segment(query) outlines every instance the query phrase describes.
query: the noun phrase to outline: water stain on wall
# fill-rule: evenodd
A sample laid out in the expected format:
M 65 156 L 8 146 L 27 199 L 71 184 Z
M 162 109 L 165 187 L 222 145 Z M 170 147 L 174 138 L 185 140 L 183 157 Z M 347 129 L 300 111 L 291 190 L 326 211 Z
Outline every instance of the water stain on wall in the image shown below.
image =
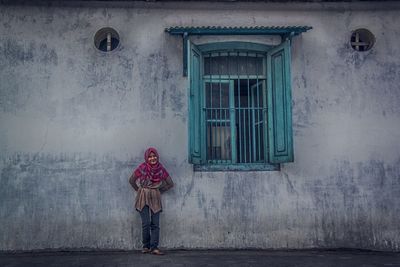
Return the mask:
M 26 43 L 12 39 L 8 39 L 0 41 L 0 51 L 2 51 L 2 55 L 3 60 L 0 66 L 3 66 L 3 68 L 8 65 L 14 66 L 28 62 L 33 62 L 37 56 L 36 51 L 36 43 L 32 41 Z
M 135 163 L 117 160 L 110 154 L 101 157 L 93 154 L 61 154 L 57 155 L 45 154 L 18 154 L 7 157 L 2 157 L 0 181 L 4 185 L 0 189 L 0 214 L 3 219 L 2 224 L 18 234 L 13 236 L 1 235 L 2 249 L 23 249 L 33 245 L 39 248 L 47 248 L 50 243 L 52 247 L 67 247 L 72 246 L 87 247 L 94 242 L 99 247 L 128 247 L 132 240 L 133 236 L 129 234 L 129 226 L 135 218 L 130 216 L 132 209 L 133 196 L 128 182 L 128 178 Z M 113 239 L 110 235 L 116 234 L 127 237 L 120 239 Z M 18 221 L 20 216 L 24 216 L 30 220 Z M 101 234 L 94 241 L 91 237 Z M 103 223 L 107 221 L 107 226 Z
M 393 231 L 398 231 L 395 221 L 397 221 L 397 215 L 400 210 L 400 198 L 393 195 L 393 187 L 400 193 L 400 186 L 397 175 L 392 171 L 400 167 L 388 166 L 381 161 L 375 160 L 353 164 L 347 160 L 338 160 L 332 167 L 332 175 L 328 177 L 307 185 L 316 208 L 316 243 L 329 247 L 333 246 L 337 246 L 361 248 L 386 247 L 390 249 L 394 249 L 400 245 L 392 243 L 390 248 L 385 241 L 388 237 L 383 233 L 389 230 L 388 227 L 394 227 Z M 390 192 L 388 195 L 381 192 Z M 391 170 L 389 174 L 387 170 Z
M 165 118 L 165 112 L 167 103 L 168 104 L 166 96 L 170 94 L 166 92 L 167 88 L 166 87 L 166 80 L 169 79 L 171 74 L 169 70 L 170 69 L 167 57 L 159 52 L 160 53 L 154 53 L 140 60 L 139 65 L 140 66 L 139 70 L 141 78 L 140 89 L 140 99 L 141 97 L 140 105 L 142 110 L 148 112 L 144 112 L 143 115 L 149 115 L 154 118 L 158 117 Z

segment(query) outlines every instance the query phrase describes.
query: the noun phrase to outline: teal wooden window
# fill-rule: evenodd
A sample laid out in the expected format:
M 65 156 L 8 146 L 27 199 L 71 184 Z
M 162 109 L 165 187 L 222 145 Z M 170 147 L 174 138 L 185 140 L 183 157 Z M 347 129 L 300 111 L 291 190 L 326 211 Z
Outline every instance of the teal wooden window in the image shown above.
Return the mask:
M 239 42 L 231 42 L 207 44 L 196 46 L 188 40 L 188 72 L 190 92 L 189 111 L 189 138 L 190 162 L 194 164 L 196 170 L 278 170 L 280 163 L 293 161 L 293 150 L 291 116 L 290 55 L 290 41 L 288 40 L 277 46 L 270 46 L 258 44 Z

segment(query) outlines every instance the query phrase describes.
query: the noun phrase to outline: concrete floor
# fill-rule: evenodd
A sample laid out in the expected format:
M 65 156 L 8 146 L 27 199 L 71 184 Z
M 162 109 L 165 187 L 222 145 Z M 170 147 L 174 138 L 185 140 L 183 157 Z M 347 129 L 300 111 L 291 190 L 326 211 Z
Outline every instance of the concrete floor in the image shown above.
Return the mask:
M 121 252 L 52 252 L 0 253 L 0 267 L 34 267 L 43 266 L 50 267 L 57 266 L 61 267 L 84 266 L 102 267 L 155 266 L 215 266 L 219 267 L 232 266 L 258 266 L 279 267 L 294 266 L 303 267 L 307 266 L 314 267 L 364 267 L 387 266 L 395 266 L 400 267 L 400 253 L 359 251 L 341 250 L 317 251 L 277 251 L 255 250 L 172 250 L 167 252 L 165 256 L 144 255 L 137 251 Z

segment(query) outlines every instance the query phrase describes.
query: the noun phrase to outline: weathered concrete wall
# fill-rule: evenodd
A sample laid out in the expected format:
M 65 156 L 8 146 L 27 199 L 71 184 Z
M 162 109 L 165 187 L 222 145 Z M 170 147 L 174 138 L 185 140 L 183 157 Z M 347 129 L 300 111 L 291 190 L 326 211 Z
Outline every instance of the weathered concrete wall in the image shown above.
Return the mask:
M 142 161 L 143 150 L 150 145 L 159 148 L 162 161 L 174 178 L 176 187 L 164 196 L 161 245 L 170 248 L 283 248 L 340 247 L 400 250 L 400 56 L 400 8 L 384 10 L 382 4 L 338 4 L 352 9 L 338 8 L 324 4 L 305 4 L 306 8 L 286 5 L 229 3 L 215 5 L 213 10 L 208 10 L 209 4 L 173 4 L 143 3 L 114 8 L 97 6 L 0 6 L 0 250 L 23 250 L 57 248 L 130 249 L 140 247 L 140 220 L 133 207 L 133 193 L 127 180 L 133 168 Z M 164 33 L 164 28 L 175 25 L 210 25 L 233 26 L 278 25 L 311 25 L 314 29 L 295 39 L 292 50 L 293 109 L 295 163 L 283 164 L 280 172 L 193 172 L 187 161 L 187 81 L 182 75 L 182 39 Z M 121 45 L 117 50 L 107 54 L 97 51 L 92 42 L 96 30 L 110 25 L 120 33 Z M 349 48 L 349 32 L 359 27 L 366 27 L 376 35 L 376 44 L 370 52 L 358 53 Z M 262 42 L 274 42 L 270 37 L 244 39 Z M 194 38 L 197 43 L 213 38 Z M 219 39 L 238 39 L 233 36 Z

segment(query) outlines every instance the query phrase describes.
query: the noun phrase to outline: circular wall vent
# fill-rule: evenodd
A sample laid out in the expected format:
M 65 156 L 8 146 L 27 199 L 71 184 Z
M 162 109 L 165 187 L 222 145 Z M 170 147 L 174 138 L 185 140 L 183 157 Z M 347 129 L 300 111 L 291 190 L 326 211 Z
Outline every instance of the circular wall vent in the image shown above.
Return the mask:
M 108 52 L 112 51 L 117 48 L 120 42 L 119 33 L 118 35 L 117 31 L 112 28 L 108 27 L 101 29 L 97 31 L 94 37 L 94 43 L 97 49 L 104 52 Z
M 370 50 L 373 46 L 375 42 L 375 38 L 374 36 L 369 30 L 365 29 L 356 29 L 356 30 L 352 32 L 351 39 L 351 46 L 354 50 L 359 51 L 366 51 Z

